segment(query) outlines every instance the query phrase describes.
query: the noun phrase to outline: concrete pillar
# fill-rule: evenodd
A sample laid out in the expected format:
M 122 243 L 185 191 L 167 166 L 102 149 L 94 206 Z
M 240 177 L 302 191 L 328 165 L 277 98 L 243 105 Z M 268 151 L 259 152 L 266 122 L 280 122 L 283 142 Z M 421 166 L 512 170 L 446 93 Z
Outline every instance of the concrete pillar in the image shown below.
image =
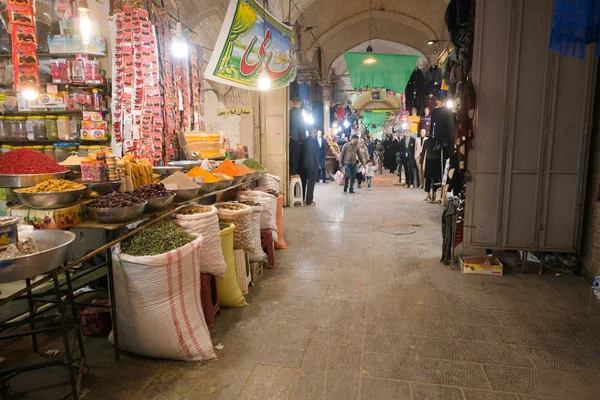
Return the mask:
M 285 88 L 261 93 L 259 105 L 260 113 L 260 156 L 261 162 L 270 174 L 281 177 L 281 183 L 280 190 L 283 194 L 287 203 L 287 197 L 289 181 L 289 88 Z
M 323 86 L 323 105 L 324 109 L 323 111 L 324 123 L 324 127 L 323 131 L 325 135 L 330 132 L 330 120 L 332 93 L 331 86 Z

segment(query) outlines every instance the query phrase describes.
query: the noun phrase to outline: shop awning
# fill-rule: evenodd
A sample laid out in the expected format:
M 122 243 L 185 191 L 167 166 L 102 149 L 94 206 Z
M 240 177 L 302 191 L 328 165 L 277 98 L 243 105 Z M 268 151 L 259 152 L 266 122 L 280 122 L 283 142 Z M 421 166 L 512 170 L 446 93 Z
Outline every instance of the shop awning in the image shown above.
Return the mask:
M 388 54 L 356 52 L 344 52 L 343 54 L 346 61 L 352 85 L 355 90 L 363 88 L 382 88 L 400 93 L 404 92 L 409 79 L 416 66 L 417 61 L 419 57 L 412 55 Z
M 363 117 L 365 126 L 366 125 L 383 125 L 385 122 L 387 117 L 387 113 L 383 112 L 377 112 L 365 111 Z

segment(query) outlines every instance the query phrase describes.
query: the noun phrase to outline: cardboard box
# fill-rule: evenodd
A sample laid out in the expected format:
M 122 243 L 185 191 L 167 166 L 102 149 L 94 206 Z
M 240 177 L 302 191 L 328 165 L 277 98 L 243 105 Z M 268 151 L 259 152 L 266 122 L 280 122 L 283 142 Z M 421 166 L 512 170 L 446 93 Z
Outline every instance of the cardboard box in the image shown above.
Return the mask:
M 72 206 L 58 209 L 42 210 L 31 209 L 23 205 L 19 205 L 6 208 L 5 215 L 12 216 L 17 216 L 22 218 L 25 224 L 33 225 L 37 229 L 64 229 L 81 223 L 89 219 L 89 215 L 86 210 L 80 203 Z
M 493 275 L 503 276 L 503 264 L 496 258 L 492 256 L 469 256 L 461 255 L 459 258 L 460 267 L 462 272 L 469 274 Z
M 83 310 L 80 315 L 80 325 L 82 330 L 82 334 L 88 336 L 90 335 L 105 334 L 109 333 L 112 327 L 110 309 L 105 307 L 96 307 L 90 306 Z M 111 302 L 108 300 L 94 300 L 92 304 L 108 306 Z

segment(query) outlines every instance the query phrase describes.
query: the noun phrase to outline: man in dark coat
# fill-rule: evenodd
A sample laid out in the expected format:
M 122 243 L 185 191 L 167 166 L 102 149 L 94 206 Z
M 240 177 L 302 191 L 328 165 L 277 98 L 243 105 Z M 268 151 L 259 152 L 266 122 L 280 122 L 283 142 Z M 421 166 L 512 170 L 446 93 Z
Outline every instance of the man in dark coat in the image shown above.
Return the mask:
M 405 182 L 407 187 L 413 187 L 413 173 L 411 165 L 411 157 L 414 157 L 414 146 L 412 152 L 411 149 L 410 135 L 406 132 L 404 136 L 400 141 L 399 146 L 399 163 L 398 170 L 399 182 L 402 183 L 402 169 L 404 169 L 405 175 Z
M 314 189 L 316 181 L 318 178 L 318 173 L 320 161 L 319 150 L 319 144 L 316 138 L 316 130 L 314 127 L 310 132 L 310 136 L 307 137 L 303 144 L 302 153 L 302 166 L 305 170 L 306 182 L 306 187 L 304 191 L 305 196 L 305 204 L 309 206 L 316 206 L 316 202 L 313 201 Z
M 303 117 L 300 108 L 300 101 L 297 97 L 292 100 L 292 107 L 289 113 L 289 124 L 290 128 L 289 137 L 290 142 L 289 147 L 290 176 L 296 175 L 300 172 L 299 168 L 301 167 L 300 160 L 302 149 L 302 144 L 306 137 L 306 129 Z
M 319 172 L 317 182 L 322 178 L 323 184 L 327 184 L 327 174 L 325 166 L 325 161 L 327 145 L 326 140 L 323 136 L 323 132 L 319 129 L 317 133 L 318 137 L 317 139 L 319 146 Z

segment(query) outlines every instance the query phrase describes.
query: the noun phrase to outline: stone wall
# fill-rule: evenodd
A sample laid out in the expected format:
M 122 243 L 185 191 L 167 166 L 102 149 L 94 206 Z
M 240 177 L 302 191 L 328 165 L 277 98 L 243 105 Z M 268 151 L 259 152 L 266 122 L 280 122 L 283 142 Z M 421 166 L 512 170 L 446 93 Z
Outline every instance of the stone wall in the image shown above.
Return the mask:
M 594 116 L 594 124 L 592 128 L 592 137 L 590 145 L 590 154 L 588 171 L 585 210 L 583 225 L 581 253 L 582 258 L 581 261 L 585 270 L 584 272 L 588 277 L 592 278 L 600 274 L 600 204 L 597 200 L 600 195 L 600 64 L 597 75 Z

